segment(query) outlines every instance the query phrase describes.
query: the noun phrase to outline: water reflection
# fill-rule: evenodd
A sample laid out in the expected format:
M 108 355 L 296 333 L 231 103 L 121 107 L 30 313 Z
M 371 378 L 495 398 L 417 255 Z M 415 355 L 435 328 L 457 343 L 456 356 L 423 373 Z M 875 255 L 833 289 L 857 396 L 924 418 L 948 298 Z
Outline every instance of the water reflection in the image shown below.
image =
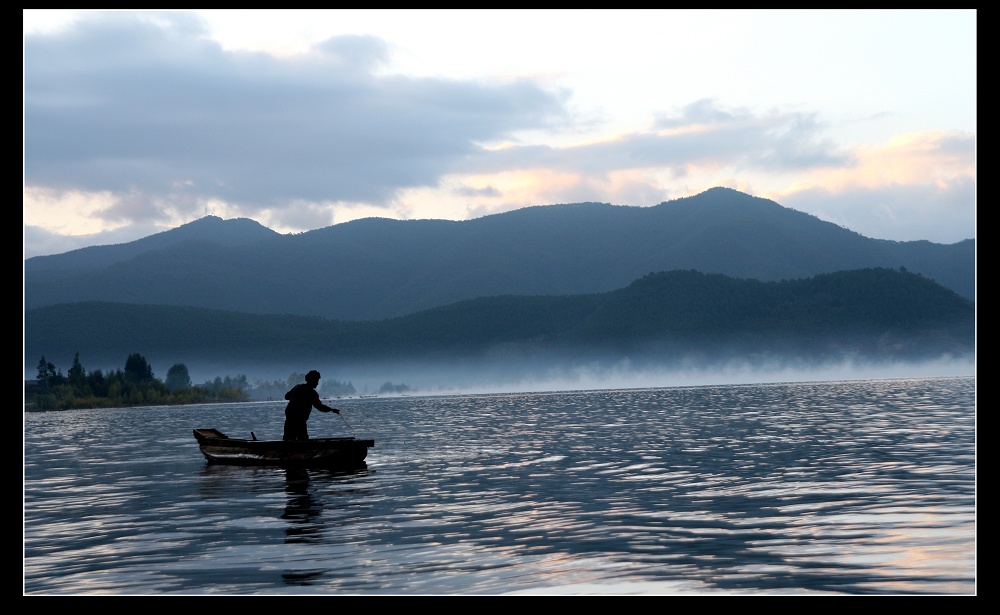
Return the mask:
M 289 572 L 282 573 L 282 578 L 285 584 L 289 586 L 296 586 L 309 587 L 314 585 L 325 575 L 327 571 L 323 569 Z
M 357 430 L 378 442 L 365 467 L 347 471 L 206 465 L 190 432 L 191 425 L 220 425 L 227 431 L 281 431 L 281 407 L 233 404 L 191 408 L 39 414 L 25 418 L 25 593 L 393 593 L 404 594 L 482 593 L 975 593 L 975 379 L 883 381 L 357 400 L 344 406 Z
M 305 468 L 287 468 L 285 472 L 285 489 L 287 496 L 287 503 L 281 518 L 288 522 L 285 543 L 297 543 L 318 542 L 322 537 L 322 526 L 318 523 L 322 510 L 322 502 L 310 492 L 310 484 L 309 471 Z

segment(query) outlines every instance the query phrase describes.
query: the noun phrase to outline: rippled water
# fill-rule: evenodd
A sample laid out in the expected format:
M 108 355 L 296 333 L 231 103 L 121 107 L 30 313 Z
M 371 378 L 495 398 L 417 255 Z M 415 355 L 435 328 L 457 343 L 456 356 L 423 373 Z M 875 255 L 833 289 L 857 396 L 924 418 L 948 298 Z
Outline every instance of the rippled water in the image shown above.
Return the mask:
M 974 377 L 882 380 L 465 396 L 337 399 L 344 416 L 313 413 L 311 435 L 374 437 L 367 468 L 349 473 L 206 465 L 191 430 L 211 426 L 237 437 L 280 438 L 283 402 L 29 413 L 24 416 L 24 594 L 974 594 L 976 590 L 976 402 Z

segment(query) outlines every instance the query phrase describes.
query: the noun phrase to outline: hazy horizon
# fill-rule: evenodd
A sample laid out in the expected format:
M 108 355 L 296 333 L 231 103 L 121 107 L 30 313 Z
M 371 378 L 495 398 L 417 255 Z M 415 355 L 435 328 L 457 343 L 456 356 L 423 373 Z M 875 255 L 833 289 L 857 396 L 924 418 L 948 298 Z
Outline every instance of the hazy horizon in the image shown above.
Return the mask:
M 540 359 L 540 369 L 527 369 L 523 366 L 484 361 L 474 367 L 468 364 L 423 362 L 364 364 L 349 366 L 325 365 L 320 361 L 308 362 L 300 366 L 282 365 L 247 365 L 229 364 L 224 368 L 193 361 L 178 361 L 188 368 L 192 383 L 198 385 L 220 378 L 246 376 L 251 386 L 256 381 L 285 381 L 294 373 L 303 374 L 312 369 L 318 369 L 322 375 L 320 391 L 326 382 L 335 380 L 353 385 L 357 395 L 398 395 L 380 393 L 379 389 L 387 382 L 409 388 L 401 394 L 419 396 L 485 394 L 508 394 L 562 391 L 733 385 L 923 377 L 976 376 L 975 357 L 916 361 L 875 362 L 846 360 L 839 362 L 789 362 L 776 358 L 767 363 L 738 360 L 707 365 L 668 366 L 652 364 L 636 365 L 629 361 L 593 361 L 577 364 Z M 155 378 L 164 380 L 168 369 L 175 363 L 149 360 Z M 83 356 L 81 362 L 88 373 L 100 369 L 106 373 L 123 367 L 90 366 Z M 34 379 L 37 374 L 37 363 L 25 369 L 25 380 Z M 53 362 L 64 375 L 68 367 Z

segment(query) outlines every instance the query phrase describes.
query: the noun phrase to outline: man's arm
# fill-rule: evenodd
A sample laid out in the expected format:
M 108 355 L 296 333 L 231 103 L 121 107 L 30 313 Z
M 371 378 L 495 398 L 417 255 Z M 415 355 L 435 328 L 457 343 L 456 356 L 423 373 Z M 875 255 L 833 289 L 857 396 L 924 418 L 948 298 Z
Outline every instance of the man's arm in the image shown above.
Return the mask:
M 319 396 L 318 392 L 316 392 L 313 402 L 314 408 L 323 412 L 329 412 L 340 413 L 339 409 L 334 408 L 327 405 L 322 402 Z

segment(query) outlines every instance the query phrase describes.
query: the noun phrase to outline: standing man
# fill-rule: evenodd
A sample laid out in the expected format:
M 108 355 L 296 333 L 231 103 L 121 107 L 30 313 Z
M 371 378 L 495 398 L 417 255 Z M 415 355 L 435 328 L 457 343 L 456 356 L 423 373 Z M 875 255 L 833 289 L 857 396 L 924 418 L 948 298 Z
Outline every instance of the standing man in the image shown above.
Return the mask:
M 316 389 L 321 378 L 319 371 L 313 370 L 306 374 L 304 384 L 298 384 L 285 394 L 285 399 L 290 401 L 286 407 L 283 440 L 308 440 L 307 421 L 313 408 L 323 412 L 334 412 L 339 414 L 340 410 L 323 404 Z

